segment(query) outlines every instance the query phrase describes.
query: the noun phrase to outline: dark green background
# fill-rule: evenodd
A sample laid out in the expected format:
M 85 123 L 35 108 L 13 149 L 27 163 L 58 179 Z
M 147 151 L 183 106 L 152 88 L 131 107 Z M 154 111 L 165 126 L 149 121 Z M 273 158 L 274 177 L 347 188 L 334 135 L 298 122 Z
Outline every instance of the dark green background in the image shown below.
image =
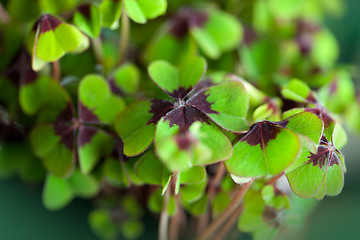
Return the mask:
M 23 184 L 19 179 L 15 178 L 0 182 L 0 240 L 93 240 L 97 239 L 91 231 L 87 222 L 87 217 L 92 205 L 89 201 L 78 199 L 61 211 L 49 212 L 41 204 L 41 186 L 31 186 Z M 360 148 L 360 135 L 350 135 L 348 144 L 343 150 L 346 159 L 348 171 L 345 178 L 345 186 L 343 192 L 338 197 L 327 197 L 321 202 L 310 218 L 305 229 L 283 233 L 283 239 L 320 240 L 347 240 L 360 239 Z M 326 23 L 334 33 L 340 45 L 341 52 L 340 63 L 360 65 L 360 0 L 347 0 L 347 11 L 344 17 L 336 19 L 329 19 Z M 156 239 L 157 222 L 150 218 L 145 221 L 147 232 L 145 239 Z

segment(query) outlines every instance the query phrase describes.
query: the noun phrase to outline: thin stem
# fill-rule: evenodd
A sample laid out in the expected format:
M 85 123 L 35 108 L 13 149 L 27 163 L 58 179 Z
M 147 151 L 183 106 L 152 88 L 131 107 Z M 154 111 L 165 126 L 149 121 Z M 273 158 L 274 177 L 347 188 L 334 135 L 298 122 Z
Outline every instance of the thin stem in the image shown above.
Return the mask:
M 8 25 L 6 24 L 10 23 L 11 19 L 8 13 L 2 3 L 0 1 L 0 20 L 5 24 L 3 25 Z
M 168 240 L 168 227 L 169 217 L 168 212 L 167 210 L 170 197 L 170 188 L 169 188 L 165 191 L 163 205 L 162 211 L 160 217 L 158 236 L 159 240 Z
M 269 180 L 266 184 L 269 185 L 274 185 L 279 179 L 280 178 L 284 175 L 284 172 L 281 173 L 277 175 L 276 175 L 270 179 Z
M 121 18 L 122 24 L 121 35 L 119 49 L 119 64 L 121 64 L 123 63 L 125 59 L 128 46 L 129 38 L 130 24 L 129 19 L 126 13 L 126 11 L 123 11 L 122 16 L 122 20 Z
M 224 225 L 219 232 L 215 237 L 214 240 L 220 240 L 225 239 L 225 237 L 226 235 L 233 226 L 238 218 L 238 217 L 242 211 L 243 210 L 243 206 L 241 204 L 230 217 L 226 223 Z
M 253 181 L 253 180 L 250 181 L 242 185 L 236 194 L 235 194 L 233 199 L 226 209 L 219 215 L 219 217 L 214 220 L 202 233 L 199 237 L 198 240 L 205 240 L 211 238 L 217 231 L 220 226 L 228 219 L 231 214 L 233 214 L 235 209 L 239 206 L 241 202 L 243 197 L 251 185 Z
M 94 53 L 97 63 L 103 65 L 103 58 L 102 45 L 100 36 L 96 38 L 93 38 L 91 39 Z
M 216 193 L 216 189 L 220 184 L 221 180 L 222 180 L 226 170 L 224 165 L 223 162 L 220 162 L 217 167 L 217 169 L 214 178 L 209 182 L 210 188 L 209 186 L 208 196 L 208 200 L 209 206 Z M 208 209 L 208 211 L 198 219 L 197 226 L 197 234 L 198 234 L 205 228 L 208 223 L 210 216 L 210 209 Z
M 182 211 L 181 206 L 178 199 L 178 195 L 175 196 L 176 204 L 176 214 L 172 217 L 171 217 L 169 229 L 169 239 L 172 240 L 177 240 L 179 235 L 179 232 L 180 222 L 182 215 Z
M 61 81 L 61 79 L 60 66 L 59 61 L 56 61 L 52 62 L 52 77 L 59 82 Z

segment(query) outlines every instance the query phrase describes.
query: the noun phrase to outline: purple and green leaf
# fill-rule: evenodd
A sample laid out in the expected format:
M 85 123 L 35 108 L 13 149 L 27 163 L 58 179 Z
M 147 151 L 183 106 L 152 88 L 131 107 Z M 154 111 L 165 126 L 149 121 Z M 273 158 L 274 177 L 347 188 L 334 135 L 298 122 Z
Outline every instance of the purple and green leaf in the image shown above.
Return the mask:
M 317 149 L 316 153 L 312 153 L 304 149 L 301 155 L 287 171 L 286 175 L 293 192 L 300 197 L 310 197 L 323 198 L 325 194 L 332 196 L 340 193 L 343 187 L 344 182 L 343 175 L 345 168 L 344 160 L 341 154 L 334 146 L 332 142 L 328 142 L 323 136 L 321 143 Z
M 232 157 L 225 161 L 226 169 L 232 174 L 243 177 L 257 177 L 278 174 L 285 169 L 297 158 L 301 145 L 299 137 L 292 131 L 282 126 L 285 122 L 276 122 L 262 121 L 252 125 L 249 131 L 234 147 L 234 151 Z
M 78 29 L 71 25 L 63 22 L 59 19 L 49 14 L 44 14 L 46 15 L 41 16 L 35 24 L 32 35 L 34 37 L 34 41 L 32 47 L 32 67 L 34 71 L 39 71 L 45 66 L 47 62 L 52 62 L 56 61 L 63 56 L 66 52 L 79 52 L 84 50 L 89 46 L 89 41 L 87 37 L 82 33 Z

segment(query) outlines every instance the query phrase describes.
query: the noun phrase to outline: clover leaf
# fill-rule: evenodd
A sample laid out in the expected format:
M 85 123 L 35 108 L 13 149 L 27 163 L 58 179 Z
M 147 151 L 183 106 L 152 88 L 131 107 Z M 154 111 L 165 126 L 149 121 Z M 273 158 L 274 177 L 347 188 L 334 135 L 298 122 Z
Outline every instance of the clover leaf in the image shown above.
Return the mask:
M 106 124 L 110 124 L 114 121 L 116 116 L 124 107 L 124 103 L 122 99 L 112 94 L 109 86 L 105 79 L 97 75 L 87 75 L 81 82 L 79 88 L 78 113 L 76 117 L 74 107 L 71 102 L 65 100 L 65 107 L 55 114 L 50 112 L 53 116 L 53 124 L 47 123 L 42 124 L 33 129 L 31 136 L 31 140 L 35 153 L 43 160 L 46 167 L 54 174 L 61 177 L 70 175 L 73 168 L 75 157 L 78 153 L 81 172 L 87 174 L 92 170 L 101 156 L 107 155 L 112 149 L 114 142 L 114 138 L 99 128 L 100 125 Z
M 261 191 L 250 189 L 244 197 L 244 209 L 241 215 L 238 220 L 238 230 L 245 232 L 250 232 L 254 235 L 254 239 L 273 239 L 273 238 L 277 232 L 281 214 L 279 210 L 282 210 L 287 208 L 286 202 L 288 202 L 287 196 L 277 190 L 277 194 L 273 194 L 267 199 L 264 192 L 268 190 L 272 190 L 274 187 L 266 185 Z M 277 199 L 278 205 L 278 210 L 272 206 L 275 199 Z
M 308 151 L 304 150 L 301 155 L 287 171 L 286 175 L 293 192 L 300 197 L 315 197 L 321 200 L 325 195 L 333 196 L 339 194 L 343 187 L 345 166 L 344 159 L 339 150 L 337 150 L 332 141 L 328 141 L 325 136 L 323 136 L 315 154 Z
M 180 63 L 189 59 L 194 53 L 197 47 L 208 57 L 212 59 L 218 59 L 222 54 L 232 50 L 241 42 L 243 33 L 241 24 L 238 20 L 228 13 L 219 10 L 205 11 L 196 10 L 189 8 L 184 8 L 177 13 L 171 20 L 165 23 L 166 33 L 161 29 L 155 39 L 149 45 L 144 54 L 145 62 L 150 62 L 155 60 L 162 59 L 174 63 Z M 165 45 L 167 51 L 163 51 Z
M 45 14 L 40 17 L 35 24 L 31 32 L 30 37 L 33 37 L 32 50 L 32 67 L 34 71 L 38 71 L 42 69 L 48 62 L 52 62 L 56 61 L 60 58 L 66 53 L 71 52 L 80 52 L 86 49 L 89 45 L 89 41 L 87 37 L 75 27 L 62 21 L 59 19 L 49 14 Z
M 77 10 L 74 15 L 73 20 L 74 24 L 81 30 L 86 34 L 92 38 L 98 37 L 100 33 L 102 21 L 102 16 L 99 7 L 96 6 L 92 4 L 83 4 L 78 7 Z
M 212 121 L 226 130 L 237 132 L 245 130 L 248 126 L 245 117 L 248 107 L 248 97 L 242 84 L 237 81 L 228 81 L 215 84 L 209 81 L 200 81 L 206 69 L 206 63 L 202 58 L 197 57 L 178 67 L 178 68 L 162 60 L 153 62 L 149 67 L 149 74 L 153 81 L 171 97 L 172 101 L 157 99 L 135 103 L 119 115 L 116 125 L 116 130 L 124 142 L 124 154 L 130 156 L 137 155 L 144 151 L 151 143 L 155 137 L 155 143 L 156 151 L 161 160 L 173 171 L 187 168 L 194 164 L 198 165 L 207 164 L 225 159 L 231 155 L 231 145 L 227 138 Z M 200 155 L 195 153 L 207 149 L 209 155 L 204 154 L 200 160 Z M 199 125 L 192 125 L 199 120 Z
M 134 22 L 143 24 L 147 22 L 147 19 L 153 19 L 165 13 L 167 8 L 167 0 L 154 0 L 150 2 L 146 0 L 123 0 L 124 7 L 128 15 Z
M 301 146 L 301 136 L 306 136 L 308 142 L 312 142 L 317 145 L 323 130 L 323 123 L 317 116 L 311 113 L 303 113 L 279 122 L 263 121 L 255 123 L 251 126 L 249 131 L 241 138 L 239 142 L 235 144 L 233 155 L 225 161 L 226 169 L 232 174 L 242 177 L 255 177 L 278 174 L 285 170 L 298 156 Z
M 164 14 L 167 9 L 167 0 L 154 0 L 150 2 L 146 0 L 124 0 L 120 1 L 116 0 L 103 0 L 100 6 L 101 11 L 104 18 L 103 25 L 112 29 L 118 28 L 119 24 L 119 19 L 121 15 L 123 10 L 124 10 L 130 19 L 137 23 L 142 24 L 146 23 L 148 19 L 153 19 Z
M 46 208 L 50 210 L 57 210 L 62 208 L 71 202 L 73 198 L 77 196 L 82 197 L 91 197 L 95 195 L 99 190 L 100 185 L 98 181 L 94 177 L 90 175 L 83 175 L 77 168 L 71 177 L 67 179 L 63 179 L 50 174 L 47 177 L 43 191 L 43 202 Z

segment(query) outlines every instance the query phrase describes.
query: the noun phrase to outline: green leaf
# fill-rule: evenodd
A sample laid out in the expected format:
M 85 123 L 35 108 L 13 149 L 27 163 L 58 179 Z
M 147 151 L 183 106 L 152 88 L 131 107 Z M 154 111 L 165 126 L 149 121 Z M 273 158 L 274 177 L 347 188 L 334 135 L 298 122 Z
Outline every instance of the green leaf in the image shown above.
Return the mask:
M 165 0 L 154 0 L 150 2 L 146 0 L 124 0 L 123 2 L 127 13 L 131 19 L 137 23 L 138 23 L 142 24 L 147 22 L 147 19 L 152 19 L 157 17 L 165 13 L 167 8 L 167 1 Z
M 192 98 L 190 98 L 188 103 L 201 111 L 203 110 L 202 101 L 198 98 L 202 98 L 205 94 L 206 100 L 210 104 L 211 112 L 206 109 L 203 112 L 207 114 L 211 119 L 221 127 L 229 131 L 238 132 L 248 129 L 248 124 L 246 120 L 246 116 L 248 108 L 249 103 L 249 99 L 244 87 L 240 82 L 236 81 L 227 81 L 205 89 L 200 92 L 196 93 Z
M 336 122 L 333 130 L 332 137 L 333 138 L 331 138 L 334 145 L 337 149 L 342 149 L 346 144 L 348 140 L 346 132 L 342 125 L 338 122 Z
M 204 194 L 206 189 L 207 183 L 207 178 L 202 181 L 198 183 L 190 184 L 186 184 L 180 187 L 180 198 L 182 202 L 192 203 L 200 199 Z
M 62 143 L 60 136 L 56 135 L 55 131 L 52 125 L 40 125 L 35 127 L 30 134 L 30 141 L 34 152 L 36 156 L 42 159 L 45 167 L 53 174 L 57 176 L 62 177 L 69 176 L 72 172 L 74 166 L 73 165 L 74 152 Z
M 232 150 L 230 142 L 215 124 L 202 123 L 198 122 L 193 124 L 189 129 L 189 132 L 184 136 L 179 133 L 179 127 L 176 125 L 170 127 L 169 122 L 161 119 L 157 126 L 155 137 L 155 146 L 156 152 L 161 161 L 172 171 L 176 171 L 185 170 L 194 165 L 206 165 L 223 160 L 231 156 Z M 184 147 L 180 144 L 178 144 L 182 141 L 190 142 L 188 146 Z
M 103 166 L 103 174 L 105 179 L 112 185 L 116 186 L 120 186 L 124 185 L 127 186 L 129 185 L 129 181 L 126 174 L 128 174 L 124 171 L 126 171 L 122 166 L 119 160 L 114 158 L 107 158 Z
M 188 59 L 192 59 L 197 53 L 197 48 L 196 44 L 190 37 L 186 36 L 182 39 L 175 38 L 170 32 L 165 34 L 161 31 L 159 31 L 158 36 L 152 41 L 149 44 L 143 53 L 144 61 L 148 64 L 155 60 L 164 60 L 170 63 L 175 64 L 185 63 Z M 166 51 L 162 50 L 166 48 Z
M 147 21 L 146 17 L 141 8 L 136 0 L 123 0 L 123 3 L 126 11 L 128 15 L 134 22 L 142 24 L 146 23 Z
M 268 4 L 269 4 L 269 8 L 274 16 L 276 16 L 282 19 L 294 19 L 300 15 L 303 8 L 303 1 L 299 0 L 289 0 L 285 2 L 283 2 L 280 0 L 270 0 Z
M 43 203 L 47 209 L 52 210 L 58 210 L 64 207 L 71 202 L 71 201 L 73 197 L 73 193 L 69 184 L 66 180 L 57 177 L 50 174 L 49 174 L 46 180 L 43 192 L 43 196 L 42 197 Z
M 118 28 L 119 24 L 119 19 L 121 15 L 122 11 L 122 3 L 121 1 L 113 0 L 103 0 L 100 5 L 100 9 L 102 14 L 103 20 L 102 22 L 104 27 L 109 27 L 110 29 L 114 29 Z
M 258 228 L 262 225 L 264 224 L 263 214 L 265 207 L 265 203 L 262 198 L 261 193 L 251 190 L 249 190 L 244 197 L 244 209 L 238 220 L 238 225 L 237 225 L 239 230 L 245 232 L 251 232 Z
M 12 19 L 23 22 L 28 22 L 40 15 L 39 11 L 39 7 L 37 2 L 34 2 L 26 0 L 13 0 L 7 3 L 7 9 L 11 18 Z
M 176 213 L 177 209 L 176 201 L 174 195 L 170 195 L 169 200 L 167 207 L 167 211 L 169 215 L 169 216 L 173 216 Z
M 133 220 L 126 220 L 126 221 L 121 223 L 120 226 L 120 230 L 122 235 L 127 239 L 134 239 L 138 238 L 142 235 L 144 230 L 144 226 L 142 222 L 141 221 Z
M 200 216 L 206 213 L 208 205 L 208 195 L 206 194 L 204 194 L 200 199 L 194 202 L 189 203 L 185 202 L 182 202 L 183 207 L 193 215 L 196 216 Z
M 20 89 L 19 98 L 20 105 L 25 113 L 29 115 L 33 115 L 43 109 L 47 107 L 53 111 L 60 110 L 64 109 L 66 105 L 69 100 L 69 97 L 67 93 L 61 86 L 57 81 L 47 76 L 41 76 L 36 79 L 35 82 L 25 83 L 22 84 Z
M 327 30 L 324 30 L 317 32 L 314 37 L 314 40 L 311 53 L 311 56 L 314 62 L 318 64 L 321 67 L 328 68 L 332 67 L 335 63 L 338 57 L 339 53 L 338 45 L 335 38 L 331 32 Z
M 221 52 L 226 52 L 232 50 L 240 44 L 243 34 L 243 30 L 241 25 L 239 21 L 232 15 L 225 12 L 215 11 L 210 14 L 209 20 L 206 23 L 204 27 L 205 31 L 209 33 L 209 35 L 215 40 L 216 44 Z
M 100 8 L 92 4 L 88 4 L 90 5 L 82 5 L 78 7 L 78 10 L 79 11 L 75 12 L 73 19 L 74 23 L 79 29 L 92 38 L 98 37 L 100 33 L 102 21 L 102 16 L 100 10 Z
M 242 177 L 255 177 L 278 174 L 284 170 L 297 158 L 300 148 L 300 141 L 297 135 L 291 131 L 273 123 L 273 122 L 264 121 L 262 122 L 256 123 L 251 127 L 249 132 L 234 146 L 234 151 L 232 157 L 225 161 L 226 169 L 232 174 Z
M 350 74 L 344 70 L 340 70 L 335 74 L 333 81 L 319 89 L 318 95 L 319 97 L 319 101 L 328 109 L 332 112 L 337 113 L 342 113 L 355 99 L 354 91 L 355 87 Z
M 79 52 L 84 50 L 89 46 L 89 41 L 86 36 L 73 26 L 69 24 L 63 22 L 56 18 L 52 16 L 47 14 L 42 16 L 39 20 L 35 36 L 33 47 L 32 63 L 32 67 L 34 71 L 39 71 L 45 66 L 46 62 L 52 62 L 56 61 L 63 56 L 66 52 Z
M 201 182 L 205 180 L 206 178 L 206 171 L 204 167 L 200 166 L 195 166 L 193 167 L 183 171 L 179 172 L 179 176 L 181 184 L 192 184 Z
M 289 182 L 290 186 L 295 194 L 301 197 L 315 197 L 320 199 L 324 197 L 325 194 L 330 195 L 335 195 L 339 194 L 343 187 L 343 182 L 344 162 L 340 153 L 335 149 L 333 145 L 322 140 L 322 144 L 318 148 L 316 153 L 314 154 L 308 151 L 304 150 L 302 154 L 287 171 L 286 175 Z
M 125 108 L 125 104 L 123 99 L 119 97 L 112 94 L 110 87 L 106 80 L 102 76 L 93 74 L 89 74 L 82 79 L 79 86 L 79 99 L 81 104 L 83 105 L 95 114 L 99 121 L 103 123 L 113 123 L 120 112 Z M 86 122 L 90 121 L 86 119 L 82 119 Z M 82 118 L 81 114 L 79 118 Z
M 152 212 L 156 213 L 160 213 L 162 209 L 163 201 L 162 191 L 161 188 L 159 188 L 153 192 L 150 196 L 148 202 L 148 207 Z
M 119 115 L 115 124 L 116 130 L 119 135 L 123 141 L 124 145 L 124 154 L 128 156 L 134 156 L 139 154 L 146 150 L 146 149 L 152 142 L 154 138 L 155 130 L 155 125 L 147 123 L 152 119 L 153 115 L 150 111 L 151 107 L 151 102 L 145 101 L 141 101 L 130 106 Z
M 140 71 L 137 67 L 136 65 L 128 63 L 122 65 L 114 71 L 113 75 L 115 84 L 119 88 L 127 93 L 134 93 L 138 90 L 140 82 Z
M 155 185 L 163 185 L 163 179 L 169 177 L 170 173 L 152 152 L 143 155 L 137 162 L 135 166 L 135 171 L 139 178 L 145 182 L 145 183 Z
M 313 94 L 310 88 L 303 82 L 299 80 L 295 79 L 293 79 L 283 88 L 281 92 L 284 97 L 291 100 L 305 103 L 312 102 L 314 98 Z
M 42 12 L 48 12 L 52 14 L 58 14 L 62 12 L 71 10 L 74 8 L 75 8 L 77 1 L 75 0 L 39 0 L 39 6 Z
M 82 174 L 87 174 L 91 172 L 100 159 L 102 157 L 110 154 L 113 149 L 114 144 L 114 140 L 111 136 L 104 132 L 93 127 L 80 127 L 78 135 L 78 147 L 79 163 Z
M 204 53 L 207 56 L 212 59 L 216 59 L 220 57 L 221 53 L 220 49 L 216 42 L 208 32 L 200 28 L 195 28 L 191 29 L 191 34 L 192 36 L 195 40 L 200 48 Z
M 314 114 L 310 112 L 303 112 L 295 115 L 285 120 L 287 123 L 286 127 L 296 133 L 298 133 L 302 143 L 306 149 L 310 150 L 311 152 L 315 152 L 317 147 L 319 143 L 324 130 L 324 126 L 323 122 L 319 117 Z
M 299 165 L 296 163 L 289 169 L 286 175 L 289 181 L 289 183 L 295 194 L 301 197 L 312 197 L 318 192 L 325 177 L 326 171 L 326 166 L 320 168 L 317 166 L 312 166 L 312 164 L 306 164 L 301 167 L 300 162 L 305 163 L 308 161 L 310 154 L 311 153 L 305 150 L 303 152 L 297 161 L 295 161 L 299 163 L 300 167 L 295 167 Z
M 150 64 L 148 71 L 150 76 L 155 83 L 162 89 L 171 96 L 175 98 L 183 98 L 197 83 L 201 79 L 204 74 L 206 70 L 206 62 L 203 58 L 199 57 L 195 57 L 182 65 L 178 68 L 177 68 L 165 61 L 161 60 L 156 61 Z
M 90 212 L 88 219 L 90 225 L 92 229 L 96 234 L 98 236 L 105 239 L 115 239 L 117 234 L 117 231 L 116 226 L 113 222 L 111 218 L 110 213 L 105 209 L 98 209 Z
M 153 19 L 161 15 L 165 14 L 165 13 L 167 9 L 167 0 L 154 0 L 150 2 L 146 0 L 139 0 L 137 1 L 142 11 L 148 20 L 149 19 Z
M 327 172 L 325 181 L 326 183 L 326 195 L 330 196 L 334 196 L 338 195 L 342 191 L 344 184 L 344 171 L 341 165 L 342 164 L 335 164 L 331 166 L 330 165 Z
M 100 188 L 99 184 L 93 176 L 89 175 L 84 175 L 79 171 L 81 170 L 76 169 L 73 174 L 68 180 L 68 183 L 74 194 L 78 196 L 85 197 L 91 197 L 97 194 Z

